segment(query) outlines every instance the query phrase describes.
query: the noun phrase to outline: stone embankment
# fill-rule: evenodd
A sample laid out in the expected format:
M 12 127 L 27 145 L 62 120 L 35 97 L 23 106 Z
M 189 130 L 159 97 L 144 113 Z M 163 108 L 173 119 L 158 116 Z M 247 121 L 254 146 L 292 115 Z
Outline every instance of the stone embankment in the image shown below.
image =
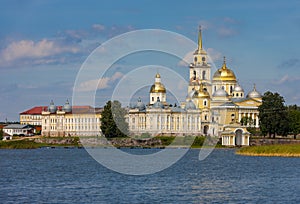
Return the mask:
M 107 140 L 103 138 L 81 138 L 80 141 L 82 145 L 87 146 L 108 146 L 112 145 L 116 147 L 157 147 L 162 146 L 162 142 L 161 140 L 156 138 L 147 139 L 143 139 L 123 138 L 115 138 L 108 140 Z
M 294 140 L 296 139 L 280 138 L 273 139 L 267 138 L 258 138 L 260 139 L 255 138 L 251 138 L 250 141 L 250 146 L 257 146 L 268 145 L 272 145 L 289 144 L 300 144 L 300 140 L 298 139 Z
M 79 139 L 75 137 L 60 138 L 50 137 L 45 137 L 41 138 L 33 138 L 34 142 L 39 143 L 49 144 L 54 145 L 78 145 L 79 141 Z

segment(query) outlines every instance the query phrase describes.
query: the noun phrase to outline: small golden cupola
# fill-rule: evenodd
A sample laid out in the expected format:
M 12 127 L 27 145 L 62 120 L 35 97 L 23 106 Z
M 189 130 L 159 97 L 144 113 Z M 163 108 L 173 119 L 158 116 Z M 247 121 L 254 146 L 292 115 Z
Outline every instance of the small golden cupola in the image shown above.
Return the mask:
M 161 77 L 159 73 L 158 72 L 155 76 L 155 83 L 151 86 L 150 91 L 150 104 L 152 105 L 157 101 L 161 101 L 159 102 L 165 103 L 166 101 L 166 90 L 165 86 L 161 83 Z
M 236 77 L 233 71 L 226 66 L 226 60 L 224 56 L 224 59 L 223 66 L 214 73 L 213 77 L 213 81 L 232 81 L 236 82 Z
M 204 89 L 203 84 L 201 81 L 200 86 L 200 87 L 198 91 L 195 91 L 193 99 L 194 98 L 210 98 L 210 96 L 207 90 Z
M 201 81 L 200 85 L 199 90 L 195 91 L 194 96 L 193 94 L 193 99 L 198 108 L 202 109 L 204 108 L 208 108 L 210 105 L 210 97 L 209 93 L 205 88 L 204 90 L 203 84 Z
M 161 82 L 161 78 L 159 73 L 157 73 L 155 77 L 155 83 L 151 86 L 150 93 L 166 93 L 166 90 L 164 86 Z

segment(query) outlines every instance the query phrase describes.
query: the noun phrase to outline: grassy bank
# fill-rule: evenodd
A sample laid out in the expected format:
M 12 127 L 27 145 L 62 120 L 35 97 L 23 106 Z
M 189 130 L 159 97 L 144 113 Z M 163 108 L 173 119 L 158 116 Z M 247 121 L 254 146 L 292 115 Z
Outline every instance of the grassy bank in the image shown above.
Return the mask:
M 33 142 L 35 141 L 23 140 L 13 140 L 9 141 L 0 141 L 0 149 L 34 149 L 42 147 L 42 144 L 38 143 Z
M 223 147 L 220 142 L 214 140 L 219 139 L 217 138 L 208 137 L 202 136 L 192 136 L 178 137 L 177 136 L 176 141 L 172 141 L 176 138 L 173 136 L 159 136 L 155 138 L 157 138 L 161 140 L 163 146 L 167 146 L 171 144 L 172 143 L 171 147 L 172 146 L 185 146 L 193 148 L 200 148 L 206 145 L 205 147 L 214 147 L 218 148 Z M 191 147 L 190 145 L 191 143 Z
M 44 137 L 39 137 L 41 138 L 33 139 L 28 139 L 28 138 L 13 140 L 4 141 L 0 141 L 0 149 L 35 149 L 43 147 L 76 147 L 80 146 L 78 142 L 80 138 L 72 137 L 74 138 L 63 137 L 59 138 L 59 137 L 54 138 Z M 70 140 L 66 143 L 62 143 L 60 142 L 68 139 Z
M 274 145 L 258 146 L 254 146 L 246 147 L 239 149 L 236 153 L 236 154 L 250 156 L 272 156 L 291 157 L 300 157 L 300 144 L 288 144 L 286 145 Z

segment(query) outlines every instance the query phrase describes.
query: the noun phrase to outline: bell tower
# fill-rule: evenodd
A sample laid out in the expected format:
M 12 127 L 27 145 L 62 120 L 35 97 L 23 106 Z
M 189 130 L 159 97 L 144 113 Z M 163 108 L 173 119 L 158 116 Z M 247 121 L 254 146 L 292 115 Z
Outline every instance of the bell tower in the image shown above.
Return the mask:
M 199 26 L 198 37 L 198 47 L 196 51 L 194 52 L 193 57 L 193 61 L 190 65 L 190 79 L 188 89 L 188 93 L 190 93 L 193 89 L 195 90 L 199 90 L 200 86 L 201 81 L 202 82 L 204 90 L 206 90 L 211 96 L 211 66 L 208 62 L 208 57 L 206 52 L 203 48 L 202 41 L 202 33 L 201 26 Z

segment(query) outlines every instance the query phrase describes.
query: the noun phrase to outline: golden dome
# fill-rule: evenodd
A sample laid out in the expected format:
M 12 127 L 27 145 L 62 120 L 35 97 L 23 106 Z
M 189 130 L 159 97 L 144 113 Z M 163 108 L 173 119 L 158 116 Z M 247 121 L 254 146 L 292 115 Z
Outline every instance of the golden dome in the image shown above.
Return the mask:
M 193 98 L 210 98 L 210 96 L 208 92 L 209 91 L 207 91 L 203 88 L 203 84 L 201 82 L 199 90 L 194 92 Z
M 161 82 L 161 77 L 159 73 L 158 72 L 155 76 L 155 83 L 151 86 L 150 93 L 166 93 L 166 90 L 164 86 Z
M 199 91 L 195 93 L 195 98 L 210 98 L 210 96 L 208 92 L 206 91 Z
M 150 93 L 166 93 L 166 90 L 163 84 L 158 82 L 154 82 L 156 83 L 152 85 L 150 91 Z
M 214 81 L 236 81 L 236 77 L 233 71 L 228 68 L 227 67 L 225 62 L 225 58 L 224 56 L 224 61 L 223 66 L 214 73 L 213 78 Z

